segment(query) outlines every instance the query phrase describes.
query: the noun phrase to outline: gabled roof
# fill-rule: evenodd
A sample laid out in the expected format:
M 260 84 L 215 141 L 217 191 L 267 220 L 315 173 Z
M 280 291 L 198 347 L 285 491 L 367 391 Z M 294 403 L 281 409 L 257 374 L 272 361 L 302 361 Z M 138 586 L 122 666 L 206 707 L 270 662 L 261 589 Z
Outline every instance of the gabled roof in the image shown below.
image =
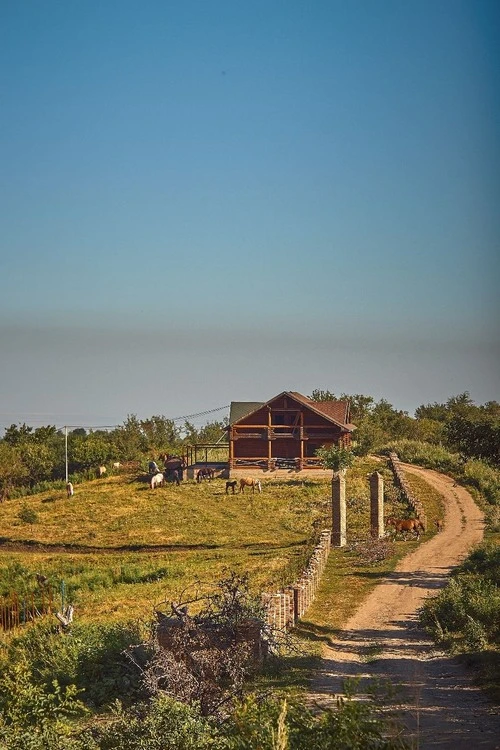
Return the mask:
M 261 408 L 264 404 L 264 402 L 231 402 L 229 420 L 229 425 L 242 419 L 248 415 L 256 411 Z
M 349 401 L 332 401 L 318 402 L 310 399 L 297 392 L 287 392 L 285 391 L 270 399 L 266 402 L 232 402 L 230 413 L 230 424 L 237 422 L 271 403 L 282 396 L 287 396 L 303 404 L 316 413 L 339 426 L 349 431 L 353 431 L 355 426 L 347 422 L 349 415 Z
M 348 424 L 349 412 L 349 401 L 323 401 L 319 402 L 310 399 L 297 392 L 291 392 L 290 394 L 298 400 L 305 404 L 315 411 L 318 412 L 339 424 L 345 425 Z

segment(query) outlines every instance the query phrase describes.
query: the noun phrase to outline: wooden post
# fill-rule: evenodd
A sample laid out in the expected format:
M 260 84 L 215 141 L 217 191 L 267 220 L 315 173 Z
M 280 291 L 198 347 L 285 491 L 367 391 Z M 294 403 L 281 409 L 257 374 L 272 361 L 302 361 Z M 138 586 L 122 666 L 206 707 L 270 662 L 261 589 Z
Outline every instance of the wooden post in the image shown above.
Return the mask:
M 346 505 L 345 482 L 345 477 L 343 473 L 337 473 L 332 480 L 332 544 L 338 547 L 342 547 L 346 545 Z
M 383 488 L 383 476 L 376 471 L 372 473 L 369 480 L 370 484 L 370 532 L 372 537 L 380 539 L 384 536 L 384 511 Z

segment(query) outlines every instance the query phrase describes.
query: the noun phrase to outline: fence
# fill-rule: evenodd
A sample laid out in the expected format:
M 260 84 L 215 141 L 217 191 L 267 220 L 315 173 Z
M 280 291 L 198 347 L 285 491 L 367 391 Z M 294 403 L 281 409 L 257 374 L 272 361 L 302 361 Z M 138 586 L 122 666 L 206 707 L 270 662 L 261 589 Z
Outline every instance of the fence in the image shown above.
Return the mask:
M 313 602 L 324 570 L 327 562 L 331 544 L 331 530 L 326 530 L 321 533 L 319 542 L 314 551 L 305 570 L 297 581 L 290 586 L 274 594 L 263 594 L 262 599 L 266 614 L 266 621 L 271 628 L 285 631 L 292 628 Z
M 14 591 L 7 596 L 0 598 L 0 629 L 8 631 L 32 621 L 37 618 L 55 611 L 55 590 L 50 588 L 41 588 L 40 591 L 24 594 L 20 594 Z
M 396 482 L 401 491 L 403 498 L 415 513 L 418 519 L 421 520 L 425 527 L 427 527 L 425 513 L 421 501 L 413 494 L 411 489 L 406 480 L 404 471 L 401 465 L 399 458 L 396 453 L 392 452 L 389 455 L 390 465 L 394 474 Z

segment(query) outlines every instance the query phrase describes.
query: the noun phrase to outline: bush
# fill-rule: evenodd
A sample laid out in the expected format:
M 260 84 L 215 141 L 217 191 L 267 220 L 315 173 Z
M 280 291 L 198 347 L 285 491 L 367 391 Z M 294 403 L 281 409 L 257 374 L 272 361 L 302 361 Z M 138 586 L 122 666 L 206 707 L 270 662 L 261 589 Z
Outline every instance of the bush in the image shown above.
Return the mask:
M 460 455 L 457 453 L 451 453 L 440 446 L 424 442 L 408 440 L 405 439 L 392 442 L 386 445 L 382 451 L 385 455 L 391 452 L 396 452 L 401 461 L 416 464 L 424 467 L 451 473 L 460 473 L 462 466 Z
M 429 600 L 421 609 L 420 618 L 422 625 L 432 634 L 435 639 L 449 645 L 456 651 L 483 650 L 490 644 L 500 643 L 500 591 L 492 581 L 474 575 L 462 574 L 453 578 L 445 590 L 436 597 Z
M 62 634 L 45 621 L 28 628 L 20 637 L 14 639 L 7 650 L 2 678 L 7 678 L 18 663 L 29 664 L 28 677 L 33 689 L 51 690 L 52 681 L 56 680 L 64 688 L 75 687 L 82 703 L 93 708 L 108 707 L 118 696 L 123 701 L 133 701 L 143 696 L 140 671 L 132 663 L 125 653 L 130 646 L 140 644 L 143 639 L 142 627 L 138 623 L 120 624 L 74 624 L 70 634 Z M 146 660 L 146 653 L 140 653 L 140 657 Z
M 136 750 L 141 747 L 149 750 L 204 750 L 208 748 L 215 750 L 227 747 L 218 736 L 218 731 L 205 719 L 201 717 L 197 711 L 164 695 L 158 695 L 150 705 L 140 704 L 130 712 L 122 712 L 120 705 L 116 707 L 115 718 L 106 726 L 98 732 L 97 739 L 100 750 Z
M 17 516 L 23 523 L 34 524 L 38 522 L 38 515 L 35 510 L 25 505 L 23 505 Z
M 374 748 L 385 750 L 407 747 L 396 731 L 394 737 L 390 738 L 389 721 L 378 718 L 375 707 L 372 703 L 353 700 L 351 696 L 338 698 L 336 706 L 314 714 L 304 705 L 296 701 L 292 701 L 288 704 L 276 697 L 260 702 L 250 696 L 236 711 L 226 732 L 230 750 L 274 750 L 278 748 L 284 750 L 367 750 Z
M 491 505 L 500 505 L 500 472 L 487 464 L 483 461 L 475 459 L 467 461 L 463 467 L 463 478 L 466 483 L 477 488 Z

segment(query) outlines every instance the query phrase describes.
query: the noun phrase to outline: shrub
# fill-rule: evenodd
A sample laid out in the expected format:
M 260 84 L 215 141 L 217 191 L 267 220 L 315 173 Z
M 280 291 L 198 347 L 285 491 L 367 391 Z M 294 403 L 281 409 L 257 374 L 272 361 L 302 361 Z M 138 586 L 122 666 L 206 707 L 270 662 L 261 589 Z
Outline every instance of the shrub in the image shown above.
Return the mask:
M 226 730 L 230 750 L 275 750 L 279 748 L 285 750 L 367 750 L 373 748 L 384 750 L 406 747 L 396 730 L 390 738 L 389 721 L 380 719 L 373 703 L 353 700 L 351 696 L 339 697 L 336 706 L 314 714 L 305 706 L 296 700 L 286 704 L 277 697 L 258 702 L 255 697 L 251 696 L 239 706 Z M 281 744 L 277 744 L 277 737 L 281 738 Z
M 200 716 L 195 708 L 191 708 L 164 695 L 158 695 L 150 705 L 138 704 L 131 712 L 125 712 L 117 705 L 114 719 L 106 726 L 98 731 L 97 737 L 100 750 L 136 750 L 141 747 L 151 750 L 204 750 L 208 748 L 216 750 L 226 747 L 218 735 L 218 731 L 207 720 Z
M 71 634 L 61 634 L 47 622 L 40 622 L 23 632 L 21 636 L 14 639 L 7 650 L 6 657 L 8 664 L 4 665 L 4 674 L 8 675 L 11 668 L 18 664 L 29 663 L 29 681 L 34 689 L 50 690 L 53 679 L 64 688 L 74 686 L 82 703 L 93 708 L 103 708 L 119 697 L 124 701 L 132 701 L 143 695 L 140 673 L 125 653 L 131 645 L 139 645 L 143 639 L 143 629 L 138 623 L 120 624 L 73 624 Z M 146 660 L 146 654 L 141 652 L 140 657 Z
M 463 478 L 466 483 L 477 488 L 491 505 L 500 505 L 500 472 L 485 463 L 484 461 L 473 459 L 466 462 L 463 467 Z
M 445 449 L 438 445 L 434 445 L 429 443 L 404 439 L 392 442 L 386 445 L 383 450 L 383 453 L 387 454 L 394 451 L 403 462 L 414 463 L 429 468 L 452 473 L 460 473 L 462 464 L 459 453 L 451 453 Z
M 38 522 L 38 515 L 35 510 L 25 505 L 24 504 L 17 515 L 17 516 L 23 523 L 34 524 Z
M 437 641 L 448 643 L 456 650 L 469 650 L 473 644 L 475 650 L 483 650 L 490 643 L 498 643 L 500 635 L 500 591 L 493 582 L 474 575 L 463 574 L 454 577 L 446 588 L 438 596 L 427 601 L 421 610 L 420 617 L 421 622 Z

